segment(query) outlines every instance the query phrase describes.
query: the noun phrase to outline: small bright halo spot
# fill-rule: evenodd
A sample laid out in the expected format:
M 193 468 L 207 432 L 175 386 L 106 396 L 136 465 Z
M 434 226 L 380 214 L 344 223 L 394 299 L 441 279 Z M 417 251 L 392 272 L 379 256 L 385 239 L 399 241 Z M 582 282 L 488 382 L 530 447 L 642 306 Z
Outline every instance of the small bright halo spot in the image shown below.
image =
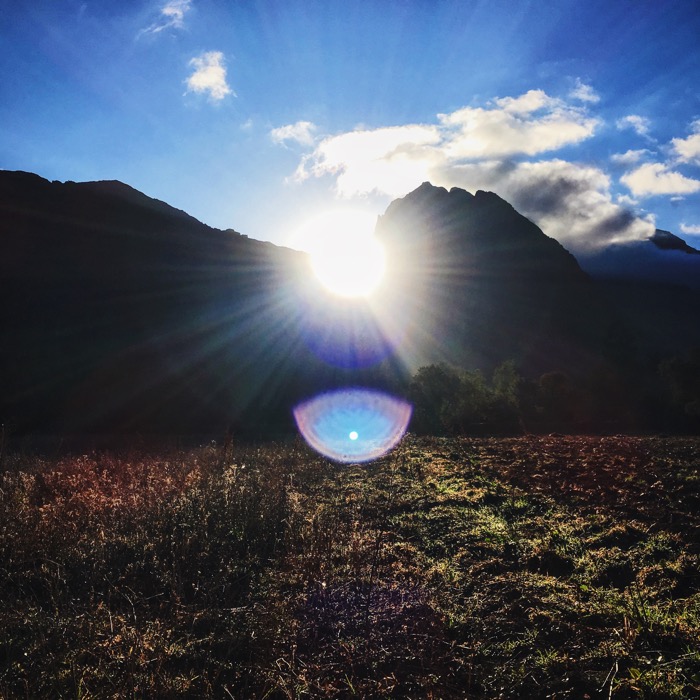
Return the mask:
M 357 440 L 359 436 L 357 432 L 355 431 L 351 431 L 349 434 L 349 439 L 355 441 L 353 440 Z
M 375 217 L 367 212 L 352 210 L 334 210 L 314 217 L 301 226 L 293 237 L 293 245 L 309 252 L 312 269 L 319 280 L 329 291 L 344 297 L 366 297 L 376 290 L 383 280 L 385 269 L 385 255 L 383 246 L 374 236 Z

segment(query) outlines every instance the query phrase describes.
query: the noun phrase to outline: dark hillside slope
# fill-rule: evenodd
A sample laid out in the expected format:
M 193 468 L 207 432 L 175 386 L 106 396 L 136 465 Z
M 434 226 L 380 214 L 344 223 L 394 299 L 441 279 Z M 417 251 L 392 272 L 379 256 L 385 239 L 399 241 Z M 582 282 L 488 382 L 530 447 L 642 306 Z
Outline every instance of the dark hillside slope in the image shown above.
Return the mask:
M 0 296 L 0 419 L 25 430 L 120 432 L 126 430 L 179 432 L 216 431 L 230 421 L 255 431 L 289 423 L 289 405 L 313 388 L 334 381 L 333 370 L 309 353 L 301 336 L 300 294 L 308 284 L 304 255 L 207 226 L 188 215 L 118 182 L 76 183 L 50 182 L 28 173 L 0 172 Z

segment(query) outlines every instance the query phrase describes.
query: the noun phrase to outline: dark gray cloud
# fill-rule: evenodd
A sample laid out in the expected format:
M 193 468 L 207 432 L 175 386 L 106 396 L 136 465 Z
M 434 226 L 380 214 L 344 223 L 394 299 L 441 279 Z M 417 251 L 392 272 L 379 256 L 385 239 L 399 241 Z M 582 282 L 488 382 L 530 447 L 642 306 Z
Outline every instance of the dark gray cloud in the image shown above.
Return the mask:
M 522 184 L 518 190 L 517 197 L 519 205 L 525 208 L 533 214 L 546 215 L 558 212 L 573 195 L 577 195 L 586 190 L 586 184 L 580 180 L 564 175 L 553 174 L 551 178 L 543 177 L 538 181 Z
M 505 168 L 500 162 L 493 162 L 444 167 L 433 170 L 434 183 L 446 186 L 456 185 L 471 191 L 478 189 L 490 189 L 508 201 L 519 211 L 539 225 L 547 235 L 557 239 L 573 253 L 585 253 L 619 242 L 647 239 L 654 232 L 654 223 L 637 217 L 629 208 L 613 203 L 610 192 L 610 182 L 606 174 L 594 167 L 580 165 L 561 160 L 509 163 Z

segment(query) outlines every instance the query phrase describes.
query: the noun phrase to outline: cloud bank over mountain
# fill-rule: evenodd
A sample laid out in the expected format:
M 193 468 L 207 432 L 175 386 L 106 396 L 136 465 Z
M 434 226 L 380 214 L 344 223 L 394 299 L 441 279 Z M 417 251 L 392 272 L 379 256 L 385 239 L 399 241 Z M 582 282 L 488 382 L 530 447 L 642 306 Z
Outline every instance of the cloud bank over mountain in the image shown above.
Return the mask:
M 690 124 L 691 135 L 660 145 L 653 139 L 653 121 L 640 114 L 626 114 L 610 121 L 598 113 L 602 98 L 592 86 L 578 78 L 565 98 L 550 95 L 538 88 L 516 96 L 504 96 L 436 115 L 432 122 L 366 127 L 324 136 L 320 128 L 308 120 L 272 129 L 271 137 L 279 143 L 294 140 L 303 151 L 292 180 L 299 183 L 318 178 L 331 178 L 337 197 L 349 199 L 372 195 L 401 196 L 425 180 L 444 187 L 458 186 L 474 192 L 479 189 L 496 191 L 574 253 L 585 255 L 613 244 L 646 240 L 655 233 L 656 219 L 644 206 L 645 198 L 665 196 L 677 200 L 700 191 L 700 179 L 695 178 L 693 166 L 700 163 L 700 120 Z M 607 165 L 587 161 L 582 144 L 612 131 L 628 131 L 638 147 L 610 155 Z

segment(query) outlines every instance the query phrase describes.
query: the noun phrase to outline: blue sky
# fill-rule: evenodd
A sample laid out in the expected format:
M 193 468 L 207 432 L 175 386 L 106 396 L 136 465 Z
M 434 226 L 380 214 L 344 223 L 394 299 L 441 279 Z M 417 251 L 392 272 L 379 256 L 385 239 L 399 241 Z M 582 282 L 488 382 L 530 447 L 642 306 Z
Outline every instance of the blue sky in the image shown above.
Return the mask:
M 218 228 L 231 227 L 252 237 L 286 244 L 293 229 L 326 208 L 353 206 L 376 214 L 422 182 L 496 191 L 575 253 L 646 236 L 658 225 L 700 246 L 700 6 L 697 1 L 583 0 L 416 2 L 325 1 L 239 2 L 216 0 L 130 0 L 90 2 L 75 0 L 16 0 L 4 3 L 0 24 L 0 168 L 31 171 L 55 180 L 119 179 Z

